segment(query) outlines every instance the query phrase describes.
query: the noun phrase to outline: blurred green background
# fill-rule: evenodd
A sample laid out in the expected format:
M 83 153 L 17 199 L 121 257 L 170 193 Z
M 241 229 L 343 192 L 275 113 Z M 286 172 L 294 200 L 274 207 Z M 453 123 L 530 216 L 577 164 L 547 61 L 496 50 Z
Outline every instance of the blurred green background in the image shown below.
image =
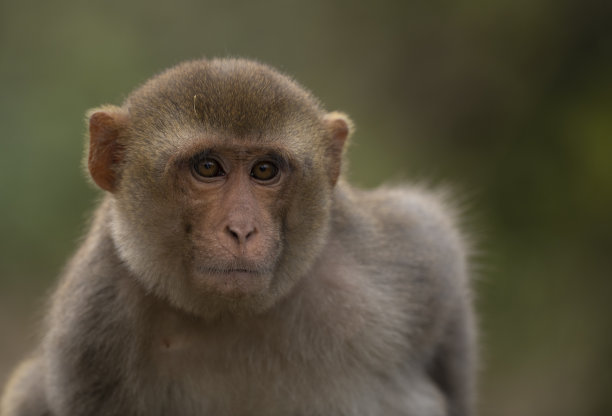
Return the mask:
M 610 1 L 517 0 L 401 1 L 191 1 L 84 1 L 0 0 L 0 333 L 0 384 L 13 366 L 34 345 L 47 296 L 65 260 L 75 248 L 99 193 L 84 179 L 81 166 L 85 110 L 103 103 L 120 103 L 129 91 L 153 74 L 186 58 L 236 55 L 255 58 L 279 67 L 312 90 L 328 107 L 350 113 L 358 128 L 350 153 L 352 182 L 365 187 L 406 178 L 453 185 L 470 200 L 469 228 L 479 241 L 477 285 L 483 356 L 479 407 L 482 415 L 612 415 L 612 5 Z

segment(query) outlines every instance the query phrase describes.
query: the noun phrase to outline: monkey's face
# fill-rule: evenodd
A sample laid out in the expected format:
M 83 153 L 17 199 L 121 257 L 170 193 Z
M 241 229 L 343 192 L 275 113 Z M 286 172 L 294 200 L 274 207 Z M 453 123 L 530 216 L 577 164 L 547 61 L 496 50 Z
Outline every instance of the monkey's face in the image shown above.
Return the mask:
M 151 80 L 131 95 L 124 107 L 105 107 L 90 114 L 89 170 L 96 184 L 110 192 L 112 201 L 111 230 L 119 255 L 148 290 L 178 307 L 203 316 L 215 316 L 221 313 L 265 310 L 289 292 L 297 281 L 305 277 L 326 242 L 333 188 L 339 176 L 343 145 L 350 132 L 350 122 L 343 114 L 323 112 L 314 98 L 292 81 L 267 67 L 247 61 L 198 61 L 174 68 Z
M 139 148 L 127 148 L 121 182 L 115 192 L 113 234 L 123 259 L 150 290 L 167 299 L 177 306 L 209 317 L 223 311 L 243 312 L 264 310 L 289 291 L 311 266 L 325 239 L 333 185 L 330 181 L 328 159 L 316 154 L 317 145 L 309 151 L 299 150 L 283 142 L 277 133 L 268 133 L 269 140 L 244 138 L 236 139 L 226 134 L 192 133 L 182 149 L 171 154 L 153 151 L 147 154 Z M 299 142 L 324 140 L 318 137 L 307 137 Z

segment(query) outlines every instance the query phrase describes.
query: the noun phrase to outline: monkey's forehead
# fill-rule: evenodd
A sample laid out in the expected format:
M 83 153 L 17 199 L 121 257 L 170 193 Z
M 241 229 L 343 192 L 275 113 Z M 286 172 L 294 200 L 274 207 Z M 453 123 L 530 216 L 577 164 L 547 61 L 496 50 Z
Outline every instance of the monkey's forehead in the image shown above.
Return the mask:
M 267 66 L 248 60 L 224 59 L 210 61 L 204 60 L 192 61 L 181 64 L 162 73 L 148 81 L 129 96 L 126 105 L 133 120 L 152 125 L 176 122 L 202 125 L 221 130 L 233 131 L 238 135 L 256 131 L 268 130 L 276 126 L 285 124 L 287 120 L 309 124 L 320 121 L 324 112 L 319 102 L 313 95 L 290 78 Z

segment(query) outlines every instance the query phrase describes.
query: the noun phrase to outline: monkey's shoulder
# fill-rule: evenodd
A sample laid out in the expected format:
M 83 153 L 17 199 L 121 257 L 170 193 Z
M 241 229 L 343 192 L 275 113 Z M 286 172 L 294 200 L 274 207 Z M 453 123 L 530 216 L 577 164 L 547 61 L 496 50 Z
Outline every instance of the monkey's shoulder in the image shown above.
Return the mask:
M 467 245 L 458 227 L 454 209 L 443 194 L 416 187 L 386 187 L 368 191 L 347 188 L 346 193 L 339 193 L 334 211 L 331 241 L 334 241 L 327 264 L 342 268 L 343 273 L 335 273 L 328 280 L 332 281 L 339 280 L 347 287 L 358 286 L 360 291 L 345 290 L 341 293 L 358 294 L 345 303 L 353 304 L 352 313 L 361 313 L 361 322 L 386 322 L 395 317 L 389 331 L 384 330 L 368 339 L 386 339 L 384 334 L 393 333 L 392 339 L 403 339 L 401 333 L 419 327 L 421 332 L 407 334 L 420 353 L 424 354 L 436 345 L 440 332 L 469 290 L 469 276 L 467 264 Z M 380 305 L 384 305 L 385 314 L 379 315 Z M 324 268 L 329 274 L 334 268 Z M 384 356 L 393 356 L 387 350 Z M 377 325 L 378 330 L 386 328 Z
M 339 205 L 351 205 L 351 209 L 337 209 L 341 214 L 335 216 L 336 228 L 342 230 L 347 236 L 358 235 L 361 243 L 377 251 L 381 250 L 403 257 L 411 253 L 429 253 L 437 256 L 465 256 L 467 251 L 466 238 L 458 225 L 460 221 L 459 211 L 448 192 L 432 190 L 413 186 L 399 186 L 395 187 L 382 187 L 372 190 L 349 189 L 340 199 Z

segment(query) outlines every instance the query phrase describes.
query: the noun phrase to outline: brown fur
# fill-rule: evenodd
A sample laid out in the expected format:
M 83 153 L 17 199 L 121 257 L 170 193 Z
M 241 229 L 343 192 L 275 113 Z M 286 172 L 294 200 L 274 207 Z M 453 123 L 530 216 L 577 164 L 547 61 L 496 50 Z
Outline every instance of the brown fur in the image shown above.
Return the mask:
M 14 374 L 2 400 L 1 415 L 266 415 L 367 415 L 462 416 L 471 414 L 474 361 L 474 329 L 465 245 L 442 198 L 420 189 L 405 187 L 362 191 L 351 188 L 340 176 L 344 149 L 353 125 L 343 113 L 327 113 L 313 96 L 289 78 L 264 65 L 244 60 L 202 60 L 184 63 L 161 74 L 134 91 L 121 107 L 107 106 L 89 112 L 90 135 L 87 167 L 95 183 L 108 192 L 93 219 L 88 236 L 69 264 L 55 294 L 41 351 Z M 223 175 L 209 178 L 194 173 L 194 162 L 211 157 L 221 165 Z M 279 174 L 264 182 L 250 175 L 256 162 L 274 162 Z

